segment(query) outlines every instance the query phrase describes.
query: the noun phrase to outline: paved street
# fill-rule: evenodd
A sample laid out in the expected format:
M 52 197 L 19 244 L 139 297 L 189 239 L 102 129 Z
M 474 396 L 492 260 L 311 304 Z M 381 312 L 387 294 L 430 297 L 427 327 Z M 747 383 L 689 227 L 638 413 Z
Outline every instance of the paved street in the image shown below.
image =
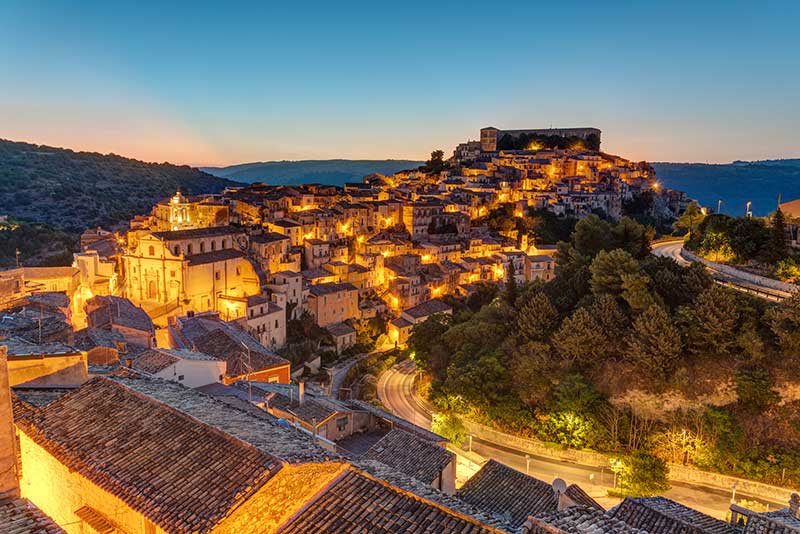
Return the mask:
M 393 368 L 381 375 L 378 384 L 378 394 L 382 403 L 395 414 L 426 429 L 430 429 L 432 408 L 416 395 L 413 385 L 415 370 L 413 362 L 408 361 Z M 555 477 L 563 478 L 568 483 L 577 483 L 605 506 L 609 507 L 617 503 L 618 499 L 604 497 L 608 488 L 613 487 L 613 474 L 606 469 L 572 463 L 539 456 L 530 456 L 529 474 L 550 483 Z M 705 486 L 673 483 L 671 489 L 664 495 L 715 517 L 724 518 L 728 508 L 730 499 L 730 492 Z M 486 458 L 492 458 L 524 472 L 526 468 L 526 453 L 481 440 L 473 439 L 473 451 Z M 739 493 L 739 497 L 769 503 L 771 508 L 785 507 L 786 503 L 771 502 Z
M 790 296 L 790 294 L 756 284 L 748 280 L 718 271 L 709 267 L 707 268 L 717 282 L 732 288 L 755 295 L 768 300 L 778 301 Z M 685 266 L 691 264 L 680 255 L 683 246 L 683 241 L 671 241 L 652 245 L 652 254 L 659 256 L 672 258 L 681 265 Z

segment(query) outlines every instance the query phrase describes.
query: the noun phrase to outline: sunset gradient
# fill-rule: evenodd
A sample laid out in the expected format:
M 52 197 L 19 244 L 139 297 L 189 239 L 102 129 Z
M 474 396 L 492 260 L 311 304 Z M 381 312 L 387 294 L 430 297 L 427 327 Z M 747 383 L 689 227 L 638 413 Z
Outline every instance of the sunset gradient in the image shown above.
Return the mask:
M 29 1 L 5 0 L 0 7 L 0 137 L 85 150 L 112 152 L 146 160 L 208 165 L 279 159 L 366 158 L 424 159 L 434 147 L 450 152 L 456 143 L 476 136 L 480 127 L 594 126 L 603 129 L 604 149 L 635 159 L 655 161 L 713 161 L 800 156 L 800 40 L 798 33 L 800 6 L 797 2 L 506 2 L 501 4 L 469 2 L 187 2 L 183 3 L 137 2 L 121 7 L 109 2 Z

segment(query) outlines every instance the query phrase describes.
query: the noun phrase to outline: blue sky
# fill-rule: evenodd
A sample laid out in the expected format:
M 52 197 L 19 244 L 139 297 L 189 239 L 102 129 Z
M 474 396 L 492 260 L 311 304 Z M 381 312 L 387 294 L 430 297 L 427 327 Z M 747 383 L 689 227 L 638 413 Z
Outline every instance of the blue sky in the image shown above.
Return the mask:
M 224 164 L 256 160 L 322 158 L 424 158 L 435 147 L 449 152 L 458 141 L 475 138 L 481 125 L 508 128 L 593 125 L 603 130 L 604 149 L 630 158 L 657 161 L 712 161 L 800 156 L 800 3 L 796 2 L 414 2 L 130 2 L 124 7 L 115 2 L 0 1 L 0 137 L 125 155 L 150 160 L 197 164 Z

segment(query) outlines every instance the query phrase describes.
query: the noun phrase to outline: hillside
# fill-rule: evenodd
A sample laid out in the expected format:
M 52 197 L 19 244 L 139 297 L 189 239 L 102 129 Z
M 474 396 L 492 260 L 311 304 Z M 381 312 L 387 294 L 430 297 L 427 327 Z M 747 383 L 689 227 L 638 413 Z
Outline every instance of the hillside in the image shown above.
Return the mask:
M 0 141 L 0 215 L 8 215 L 22 220 L 43 222 L 62 230 L 77 231 L 100 225 L 109 226 L 128 220 L 135 215 L 149 212 L 155 202 L 174 194 L 178 189 L 187 194 L 220 192 L 228 185 L 240 185 L 187 166 L 179 166 L 166 163 L 148 163 L 111 154 L 105 155 L 4 140 Z
M 69 150 L 0 139 L 0 216 L 9 216 L 10 224 L 0 226 L 0 268 L 14 265 L 15 250 L 19 248 L 23 265 L 69 264 L 80 231 L 97 226 L 112 227 L 126 222 L 135 215 L 149 212 L 154 203 L 173 194 L 177 190 L 190 194 L 218 192 L 230 185 L 241 185 L 229 180 L 219 178 L 190 167 L 144 162 L 119 156 Z
M 424 163 L 420 161 L 400 160 L 353 160 L 336 159 L 328 160 L 276 161 L 240 164 L 227 167 L 202 167 L 201 170 L 219 177 L 248 183 L 263 182 L 273 185 L 290 185 L 306 183 L 318 183 L 334 185 L 341 185 L 347 182 L 360 182 L 363 177 L 372 173 L 393 174 L 399 171 L 418 167 Z
M 766 215 L 775 210 L 779 193 L 785 201 L 800 197 L 800 160 L 794 159 L 747 162 L 739 161 L 729 164 L 671 163 L 656 163 L 652 164 L 660 181 L 667 187 L 684 191 L 705 206 L 711 206 L 716 209 L 718 200 L 723 199 L 722 212 L 731 215 L 744 215 L 746 202 L 752 201 L 752 210 L 755 215 L 760 216 Z

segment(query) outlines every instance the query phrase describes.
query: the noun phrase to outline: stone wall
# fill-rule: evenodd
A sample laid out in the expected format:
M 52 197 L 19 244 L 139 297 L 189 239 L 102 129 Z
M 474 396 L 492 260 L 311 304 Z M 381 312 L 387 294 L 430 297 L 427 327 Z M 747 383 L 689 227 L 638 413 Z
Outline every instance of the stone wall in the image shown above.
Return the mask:
M 143 515 L 129 507 L 125 502 L 91 482 L 75 471 L 71 471 L 55 458 L 32 440 L 24 432 L 19 431 L 22 464 L 21 475 L 21 484 L 22 496 L 30 500 L 70 534 L 83 534 L 89 531 L 82 521 L 74 512 L 84 506 L 89 506 L 98 512 L 127 534 L 167 534 L 164 530 L 156 526 L 154 531 L 144 529 L 147 522 Z
M 15 433 L 13 421 L 13 416 L 6 355 L 7 347 L 0 345 L 0 496 L 7 495 L 17 495 L 19 491 L 17 476 Z

